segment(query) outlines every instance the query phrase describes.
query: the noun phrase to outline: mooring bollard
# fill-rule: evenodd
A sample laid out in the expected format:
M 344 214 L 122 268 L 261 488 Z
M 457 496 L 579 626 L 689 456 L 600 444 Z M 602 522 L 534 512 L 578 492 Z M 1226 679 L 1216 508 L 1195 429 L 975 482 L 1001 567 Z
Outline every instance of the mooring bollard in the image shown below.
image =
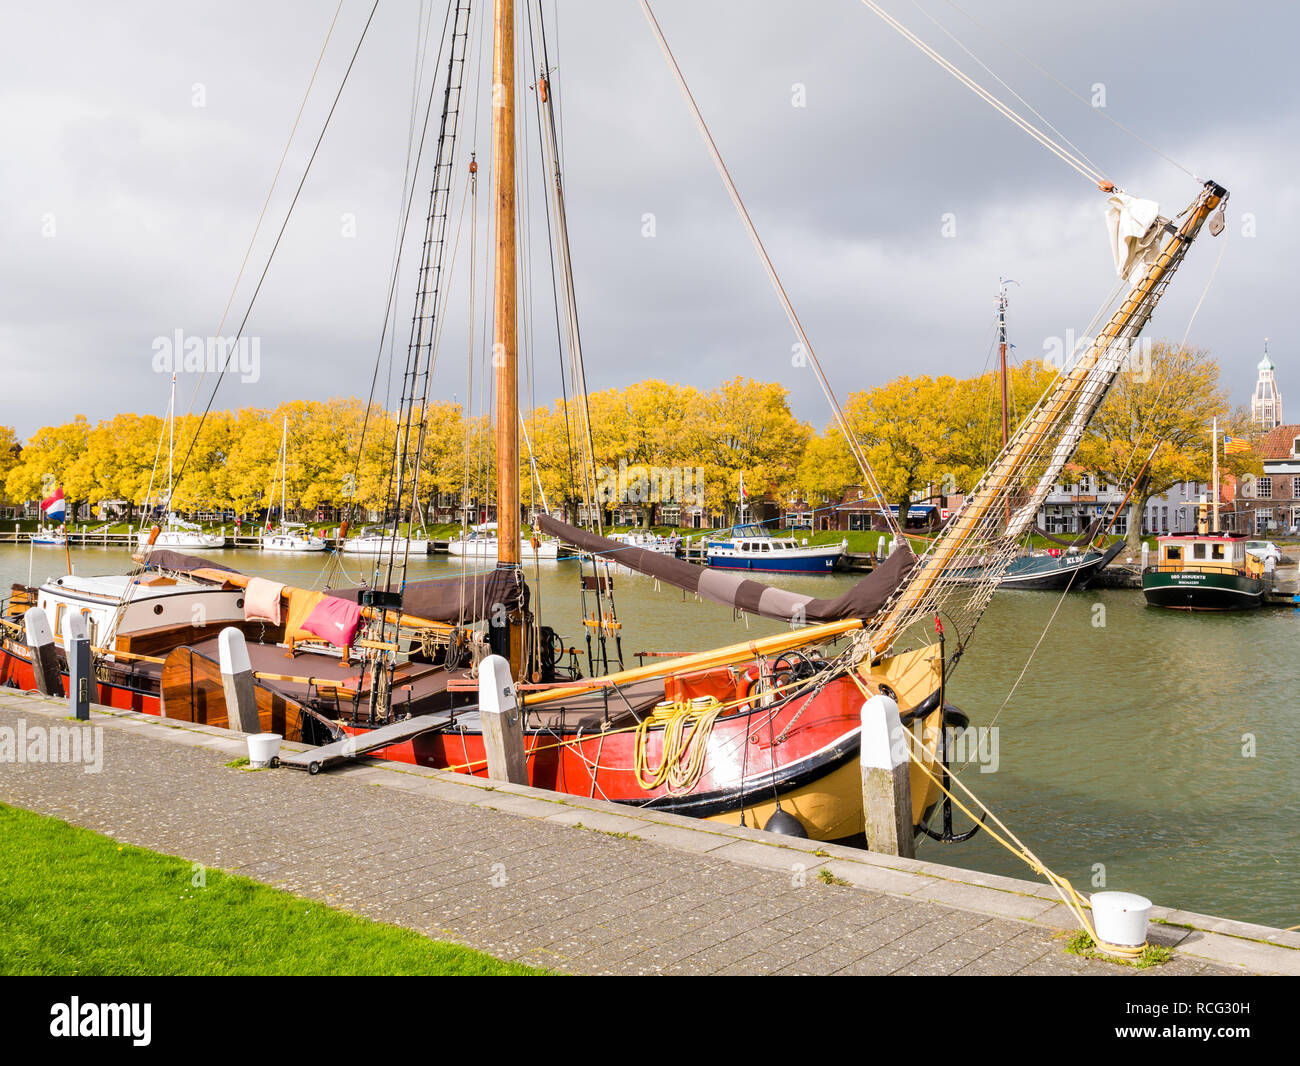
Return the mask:
M 528 784 L 527 767 L 523 738 L 522 717 L 508 661 L 500 655 L 489 655 L 479 665 L 479 705 L 483 740 L 487 758 L 489 778 L 516 784 Z
M 869 850 L 875 853 L 914 857 L 914 846 L 909 764 L 906 738 L 896 702 L 889 697 L 876 695 L 864 703 L 861 712 L 860 762 L 865 829 Z
M 1142 572 L 1148 568 L 1149 562 L 1149 546 L 1144 540 L 1141 545 L 1140 553 L 1141 557 L 1140 563 Z
M 227 712 L 227 728 L 246 733 L 262 733 L 258 714 L 254 681 L 244 635 L 241 630 L 228 626 L 219 633 L 219 661 Z
M 68 665 L 68 703 L 73 716 L 80 721 L 89 721 L 91 674 L 90 643 L 85 618 L 78 611 L 71 611 L 65 616 L 63 624 L 64 647 Z
M 30 607 L 23 616 L 27 643 L 32 653 L 32 664 L 37 691 L 42 695 L 60 697 L 64 695 L 61 675 L 53 635 L 45 611 L 39 607 Z

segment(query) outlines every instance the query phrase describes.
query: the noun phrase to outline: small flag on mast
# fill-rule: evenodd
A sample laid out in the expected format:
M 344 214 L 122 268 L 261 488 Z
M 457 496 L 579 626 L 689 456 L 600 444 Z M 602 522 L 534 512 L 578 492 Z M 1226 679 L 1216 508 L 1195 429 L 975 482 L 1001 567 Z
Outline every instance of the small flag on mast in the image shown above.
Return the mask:
M 1227 455 L 1243 453 L 1250 451 L 1250 442 L 1242 438 L 1225 435 L 1223 439 L 1224 441 L 1224 451 Z
M 60 485 L 51 496 L 42 500 L 41 508 L 47 519 L 61 523 L 65 520 L 66 506 L 63 490 Z

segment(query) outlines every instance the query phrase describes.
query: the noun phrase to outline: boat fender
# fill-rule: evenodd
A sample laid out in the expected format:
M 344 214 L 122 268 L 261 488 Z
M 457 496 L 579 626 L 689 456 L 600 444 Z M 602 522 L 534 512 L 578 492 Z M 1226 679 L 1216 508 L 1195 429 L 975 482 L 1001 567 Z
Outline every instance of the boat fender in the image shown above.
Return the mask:
M 807 839 L 808 834 L 805 828 L 798 818 L 783 809 L 778 803 L 777 809 L 763 826 L 763 831 Z

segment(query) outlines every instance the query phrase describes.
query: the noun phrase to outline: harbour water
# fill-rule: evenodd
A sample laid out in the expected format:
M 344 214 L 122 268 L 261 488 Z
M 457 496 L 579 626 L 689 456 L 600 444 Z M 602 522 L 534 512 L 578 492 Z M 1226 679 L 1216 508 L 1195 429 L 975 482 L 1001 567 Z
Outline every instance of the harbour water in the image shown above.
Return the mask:
M 1295 655 L 1300 613 L 1269 608 L 1247 614 L 1197 615 L 1147 608 L 1135 589 L 1077 593 L 1003 592 L 996 595 L 950 684 L 949 698 L 969 714 L 973 728 L 990 730 L 962 778 L 1047 865 L 1085 891 L 1101 887 L 1139 892 L 1164 905 L 1283 927 L 1299 923 L 1300 837 L 1293 829 L 1300 819 L 1300 656 Z M 780 630 L 779 624 L 733 614 L 626 571 L 616 571 L 614 594 L 623 629 L 624 661 L 634 666 L 636 651 L 696 651 Z M 526 567 L 543 619 L 573 645 L 582 645 L 577 566 L 552 562 Z M 1027 867 L 982 833 L 963 845 L 919 844 L 918 858 L 1017 877 L 1031 876 Z M 248 572 L 309 586 L 322 584 L 325 559 L 218 550 L 207 556 Z M 0 581 L 39 581 L 66 572 L 63 550 L 0 546 Z M 130 564 L 127 551 L 85 548 L 71 553 L 76 573 L 120 573 Z M 855 576 L 781 577 L 783 586 L 824 596 L 843 591 Z M 412 560 L 411 578 L 459 572 L 460 561 L 437 556 Z M 344 584 L 358 583 L 374 565 L 359 557 L 343 557 Z M 958 812 L 956 829 L 968 827 Z

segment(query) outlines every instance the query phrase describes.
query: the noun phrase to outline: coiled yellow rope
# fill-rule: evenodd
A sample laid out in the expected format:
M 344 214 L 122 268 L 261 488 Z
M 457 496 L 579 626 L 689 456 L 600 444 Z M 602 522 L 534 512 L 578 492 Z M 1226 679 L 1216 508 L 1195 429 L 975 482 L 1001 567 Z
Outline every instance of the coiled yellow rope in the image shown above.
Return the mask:
M 680 795 L 693 790 L 703 773 L 708 750 L 707 744 L 715 722 L 725 706 L 714 697 L 707 697 L 686 703 L 666 702 L 660 704 L 637 726 L 634 753 L 634 767 L 638 784 L 647 791 L 666 785 L 670 795 Z M 659 764 L 653 768 L 648 765 L 647 752 L 649 729 L 663 725 L 662 749 Z

